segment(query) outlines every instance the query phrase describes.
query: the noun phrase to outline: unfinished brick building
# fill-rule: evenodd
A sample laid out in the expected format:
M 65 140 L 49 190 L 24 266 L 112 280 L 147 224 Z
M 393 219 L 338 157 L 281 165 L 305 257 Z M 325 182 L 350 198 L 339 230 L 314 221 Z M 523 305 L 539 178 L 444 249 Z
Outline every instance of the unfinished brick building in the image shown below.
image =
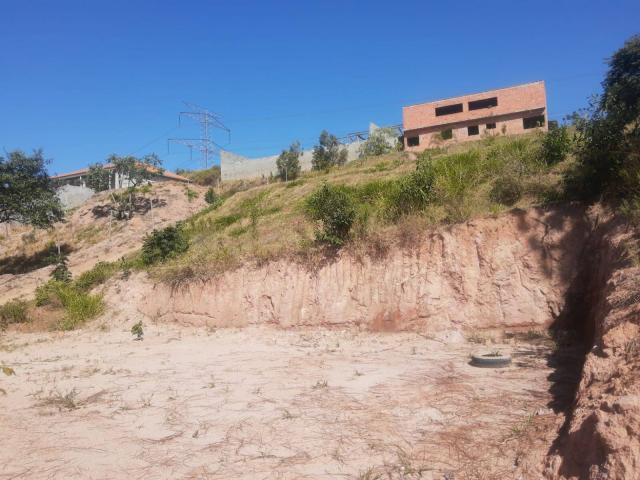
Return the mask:
M 403 107 L 403 121 L 405 150 L 418 152 L 449 143 L 479 139 L 483 135 L 510 134 L 521 134 L 537 128 L 547 131 L 547 111 L 545 86 L 544 81 L 530 83 L 426 103 Z

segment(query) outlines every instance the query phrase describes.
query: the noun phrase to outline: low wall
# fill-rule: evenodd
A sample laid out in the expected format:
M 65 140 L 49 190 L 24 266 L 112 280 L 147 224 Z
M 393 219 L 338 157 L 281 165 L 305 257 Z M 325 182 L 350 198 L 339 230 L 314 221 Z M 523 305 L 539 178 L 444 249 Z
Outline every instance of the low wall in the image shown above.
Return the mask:
M 81 186 L 65 185 L 57 189 L 57 194 L 64 208 L 68 209 L 77 207 L 81 205 L 94 195 L 94 191 L 90 188 Z
M 267 178 L 277 175 L 277 171 L 276 162 L 279 155 L 274 155 L 255 158 L 246 157 L 229 151 L 220 150 L 221 170 L 221 178 L 223 181 L 258 178 Z M 363 140 L 358 140 L 341 145 L 347 150 L 347 161 L 351 161 L 359 158 L 361 146 L 364 142 Z M 300 161 L 301 171 L 309 171 L 312 167 L 312 163 L 313 149 L 308 149 L 303 151 Z M 393 135 L 388 135 L 387 140 L 391 146 L 396 144 L 397 137 Z M 374 123 L 370 123 L 369 128 L 369 134 L 381 128 Z

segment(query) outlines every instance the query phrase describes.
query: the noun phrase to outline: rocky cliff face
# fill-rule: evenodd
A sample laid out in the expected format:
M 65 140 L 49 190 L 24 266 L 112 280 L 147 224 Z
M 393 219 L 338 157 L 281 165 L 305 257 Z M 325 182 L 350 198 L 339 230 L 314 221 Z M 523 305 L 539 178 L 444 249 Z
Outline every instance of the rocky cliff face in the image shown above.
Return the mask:
M 175 289 L 157 284 L 144 295 L 139 307 L 149 317 L 195 325 L 228 326 L 268 323 L 284 327 L 302 325 L 359 326 L 375 330 L 414 330 L 426 332 L 456 328 L 525 327 L 549 325 L 564 307 L 565 294 L 574 277 L 582 249 L 588 232 L 583 210 L 578 207 L 566 207 L 561 209 L 518 211 L 496 218 L 488 218 L 425 233 L 422 240 L 414 249 L 393 249 L 383 258 L 357 260 L 347 254 L 343 254 L 314 270 L 287 260 L 276 261 L 259 268 L 245 267 L 229 272 L 214 280 Z

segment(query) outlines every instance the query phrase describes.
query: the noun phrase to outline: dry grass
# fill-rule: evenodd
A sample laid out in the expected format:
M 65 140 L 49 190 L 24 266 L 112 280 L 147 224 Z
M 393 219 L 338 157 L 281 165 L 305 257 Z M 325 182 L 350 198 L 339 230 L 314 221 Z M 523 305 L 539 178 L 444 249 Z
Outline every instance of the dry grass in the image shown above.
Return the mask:
M 562 164 L 547 169 L 534 159 L 539 137 L 532 135 L 514 138 L 487 139 L 434 152 L 431 158 L 436 162 L 442 158 L 438 168 L 440 182 L 437 186 L 438 200 L 417 213 L 392 219 L 387 215 L 384 195 L 391 182 L 416 170 L 416 160 L 403 153 L 393 153 L 376 157 L 360 159 L 327 172 L 306 172 L 296 181 L 269 183 L 265 180 L 227 182 L 218 191 L 225 200 L 221 205 L 209 208 L 186 221 L 192 247 L 186 254 L 154 269 L 155 277 L 176 285 L 206 279 L 243 264 L 263 264 L 276 259 L 287 258 L 307 264 L 311 269 L 336 251 L 319 246 L 314 240 L 314 225 L 304 214 L 304 200 L 325 182 L 354 188 L 358 213 L 351 232 L 351 240 L 343 247 L 356 256 L 383 257 L 393 244 L 407 249 L 418 244 L 428 228 L 446 222 L 456 222 L 479 216 L 497 214 L 511 207 L 494 203 L 490 198 L 494 170 L 508 172 L 517 171 L 522 183 L 522 198 L 513 206 L 523 208 L 558 198 L 561 173 L 566 166 Z M 466 154 L 471 158 L 481 157 L 478 170 L 471 167 L 470 174 L 476 179 L 467 181 Z M 455 167 L 448 169 L 447 164 L 452 153 L 459 156 L 450 158 Z

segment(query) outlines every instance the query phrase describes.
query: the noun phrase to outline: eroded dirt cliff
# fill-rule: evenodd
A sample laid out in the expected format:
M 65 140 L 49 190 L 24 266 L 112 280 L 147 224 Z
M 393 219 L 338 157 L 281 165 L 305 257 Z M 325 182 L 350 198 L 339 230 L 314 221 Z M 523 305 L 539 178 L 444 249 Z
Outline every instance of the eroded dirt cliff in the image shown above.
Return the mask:
M 576 280 L 568 298 L 566 316 L 559 318 L 560 328 L 572 328 L 580 338 L 587 353 L 575 399 L 564 426 L 550 450 L 546 473 L 550 478 L 602 480 L 640 478 L 640 270 L 629 258 L 629 245 L 633 245 L 635 232 L 621 219 L 596 208 L 589 213 L 592 230 Z
M 550 325 L 563 309 L 565 295 L 573 280 L 588 231 L 584 211 L 577 205 L 550 210 L 534 209 L 514 212 L 497 218 L 488 218 L 427 232 L 413 249 L 392 248 L 383 258 L 355 259 L 348 254 L 341 254 L 315 269 L 286 259 L 258 267 L 245 267 L 226 273 L 213 280 L 177 287 L 145 282 L 138 309 L 153 318 L 193 325 L 224 326 L 239 326 L 268 323 L 280 326 L 322 325 L 359 326 L 375 330 L 414 330 L 424 332 L 464 328 L 525 327 Z M 123 286 L 128 292 L 141 287 L 137 287 Z

